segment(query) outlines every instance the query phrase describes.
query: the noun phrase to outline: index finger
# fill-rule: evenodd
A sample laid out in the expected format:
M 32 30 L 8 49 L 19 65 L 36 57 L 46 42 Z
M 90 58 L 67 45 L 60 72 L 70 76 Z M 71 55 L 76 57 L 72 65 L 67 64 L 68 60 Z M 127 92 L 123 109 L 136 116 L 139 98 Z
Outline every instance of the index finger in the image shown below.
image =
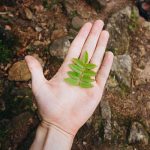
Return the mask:
M 76 37 L 73 41 L 70 48 L 69 49 L 68 53 L 62 66 L 63 68 L 68 66 L 69 63 L 70 65 L 72 58 L 78 58 L 80 56 L 82 48 L 89 34 L 92 27 L 92 23 L 89 22 L 85 24 L 84 25 L 81 29 Z

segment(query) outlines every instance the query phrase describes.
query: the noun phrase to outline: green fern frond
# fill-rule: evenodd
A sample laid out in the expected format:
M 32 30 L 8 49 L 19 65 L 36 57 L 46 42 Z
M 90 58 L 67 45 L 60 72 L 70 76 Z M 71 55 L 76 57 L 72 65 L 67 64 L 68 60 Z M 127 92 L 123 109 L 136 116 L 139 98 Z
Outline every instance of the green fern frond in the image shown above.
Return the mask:
M 93 83 L 95 80 L 96 71 L 95 73 L 92 69 L 96 68 L 96 65 L 91 63 L 88 63 L 89 60 L 87 51 L 83 54 L 83 57 L 81 59 L 73 58 L 72 61 L 74 63 L 70 64 L 69 65 L 69 66 L 71 70 L 72 71 L 67 72 L 67 73 L 69 77 L 64 79 L 68 84 L 76 86 L 80 86 L 82 88 L 89 88 L 93 87 L 92 81 Z

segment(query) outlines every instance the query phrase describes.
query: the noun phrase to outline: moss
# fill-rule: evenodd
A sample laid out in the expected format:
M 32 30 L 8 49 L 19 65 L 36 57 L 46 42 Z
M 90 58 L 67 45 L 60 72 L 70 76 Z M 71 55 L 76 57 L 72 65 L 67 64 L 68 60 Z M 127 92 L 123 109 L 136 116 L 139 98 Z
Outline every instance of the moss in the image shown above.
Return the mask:
M 138 26 L 138 16 L 135 10 L 133 8 L 131 14 L 130 19 L 130 23 L 128 27 L 131 32 L 132 30 L 132 32 L 136 30 Z
M 1 25 L 0 28 L 0 63 L 4 63 L 10 61 L 14 55 L 16 51 L 16 46 L 18 43 L 18 39 L 14 34 L 9 31 L 6 31 Z
M 123 83 L 119 83 L 119 86 L 121 90 L 120 89 L 120 94 L 123 98 L 124 97 L 129 93 L 130 93 L 130 88 Z

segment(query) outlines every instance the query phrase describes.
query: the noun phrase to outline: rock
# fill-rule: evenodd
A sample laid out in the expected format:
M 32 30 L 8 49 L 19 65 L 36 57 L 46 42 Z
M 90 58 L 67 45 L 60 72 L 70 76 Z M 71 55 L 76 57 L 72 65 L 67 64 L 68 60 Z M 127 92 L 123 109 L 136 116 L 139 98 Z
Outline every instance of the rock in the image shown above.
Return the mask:
M 35 29 L 37 32 L 41 32 L 43 29 L 41 27 L 37 26 L 36 25 Z
M 150 22 L 147 21 L 143 21 L 142 26 L 148 30 L 150 31 Z
M 147 103 L 147 108 L 150 113 L 150 101 L 148 102 Z
M 141 56 L 145 56 L 146 54 L 145 46 L 143 45 L 138 45 L 139 51 L 140 49 L 140 54 Z
M 77 16 L 75 16 L 72 20 L 72 26 L 73 28 L 78 30 L 79 29 L 84 25 L 85 21 L 79 17 Z
M 20 60 L 22 61 L 19 61 L 14 64 L 13 65 L 10 69 L 8 74 L 8 78 L 9 80 L 18 81 L 27 81 L 31 79 L 31 75 L 25 60 Z M 39 60 L 39 62 L 43 65 L 44 65 L 43 60 L 42 62 L 42 58 L 41 60 L 38 55 L 34 54 L 33 56 L 38 60 Z
M 126 8 L 112 15 L 112 17 L 108 19 L 108 24 L 106 26 L 106 30 L 108 30 L 110 34 L 110 39 L 108 43 L 108 49 L 112 51 L 116 54 L 123 54 L 127 51 L 128 51 L 130 39 L 129 25 L 131 24 L 131 16 L 133 11 L 136 16 L 139 16 L 138 11 L 135 7 L 133 8 L 132 8 L 128 6 Z
M 125 54 L 126 55 L 119 55 L 114 57 L 114 61 L 112 67 L 112 69 L 111 69 L 114 74 L 116 75 L 117 79 L 118 80 L 122 82 L 125 86 L 130 87 L 131 79 L 132 64 L 132 60 L 130 56 Z
M 31 77 L 30 72 L 25 61 L 26 60 L 21 60 L 23 61 L 19 61 L 14 64 L 13 65 L 10 69 L 9 72 L 8 80 L 9 78 L 9 80 L 20 81 L 28 81 Z
M 75 38 L 78 33 L 78 31 L 72 28 L 70 28 L 69 31 L 69 35 L 70 35 Z
M 76 10 L 74 7 L 77 2 L 77 0 L 70 0 L 72 1 L 68 0 L 64 0 L 63 3 L 63 5 L 68 16 L 69 15 L 71 18 L 73 16 Z
M 109 89 L 113 88 L 118 87 L 119 84 L 118 83 L 115 77 L 116 76 L 109 76 L 109 77 L 106 84 L 106 88 Z
M 101 110 L 102 119 L 104 127 L 104 140 L 106 141 L 110 141 L 111 139 L 111 109 L 108 101 L 104 100 L 102 100 L 100 104 Z
M 146 145 L 148 145 L 148 138 L 149 140 L 148 134 L 140 123 L 136 122 L 135 121 L 132 125 L 130 132 L 130 134 L 128 140 L 130 144 L 136 144 L 140 143 Z
M 60 38 L 54 41 L 50 46 L 50 54 L 53 56 L 55 56 L 59 58 L 64 59 L 69 49 L 70 45 L 70 41 L 68 40 L 71 38 L 67 37 L 63 37 L 61 38 Z
M 30 9 L 28 8 L 26 8 L 24 9 L 27 19 L 32 20 L 33 16 L 33 15 Z
M 96 11 L 97 10 L 98 11 L 105 7 L 106 7 L 107 3 L 107 1 L 105 0 L 86 0 L 87 2 L 88 3 L 94 7 Z
M 59 38 L 66 36 L 67 30 L 68 29 L 57 29 L 53 31 L 51 35 L 51 40 L 53 41 Z
M 116 120 L 112 120 L 112 135 L 113 143 L 119 143 L 120 142 L 121 144 L 121 141 L 126 141 L 126 127 L 118 124 L 119 122 L 120 124 L 120 120 L 114 121 Z
M 144 84 L 149 83 L 150 83 L 150 61 L 148 61 L 147 64 L 146 64 L 144 69 L 142 70 L 143 69 L 138 69 L 138 74 L 137 72 L 138 78 L 136 81 L 136 85 Z

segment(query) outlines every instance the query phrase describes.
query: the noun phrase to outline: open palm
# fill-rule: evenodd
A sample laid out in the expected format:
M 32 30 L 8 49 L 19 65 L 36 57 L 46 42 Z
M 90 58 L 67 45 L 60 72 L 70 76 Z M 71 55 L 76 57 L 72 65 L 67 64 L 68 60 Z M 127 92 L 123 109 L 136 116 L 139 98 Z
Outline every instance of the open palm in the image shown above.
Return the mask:
M 87 23 L 83 26 L 78 34 L 72 43 L 67 56 L 64 62 L 55 76 L 49 81 L 45 79 L 42 68 L 40 64 L 34 57 L 30 56 L 26 56 L 26 60 L 30 71 L 32 75 L 32 89 L 35 96 L 39 111 L 39 112 L 43 119 L 56 125 L 66 131 L 75 135 L 79 128 L 87 121 L 94 111 L 101 99 L 105 84 L 109 74 L 113 59 L 113 55 L 110 51 L 105 53 L 105 49 L 108 41 L 109 35 L 108 31 L 102 31 L 104 23 L 100 20 L 96 20 L 94 24 Z M 89 61 L 97 65 L 95 69 L 97 73 L 93 88 L 88 88 L 88 89 L 70 85 L 63 81 L 68 76 L 67 73 L 70 69 L 68 66 L 71 62 L 72 58 L 77 58 L 81 57 L 86 50 L 89 55 Z

